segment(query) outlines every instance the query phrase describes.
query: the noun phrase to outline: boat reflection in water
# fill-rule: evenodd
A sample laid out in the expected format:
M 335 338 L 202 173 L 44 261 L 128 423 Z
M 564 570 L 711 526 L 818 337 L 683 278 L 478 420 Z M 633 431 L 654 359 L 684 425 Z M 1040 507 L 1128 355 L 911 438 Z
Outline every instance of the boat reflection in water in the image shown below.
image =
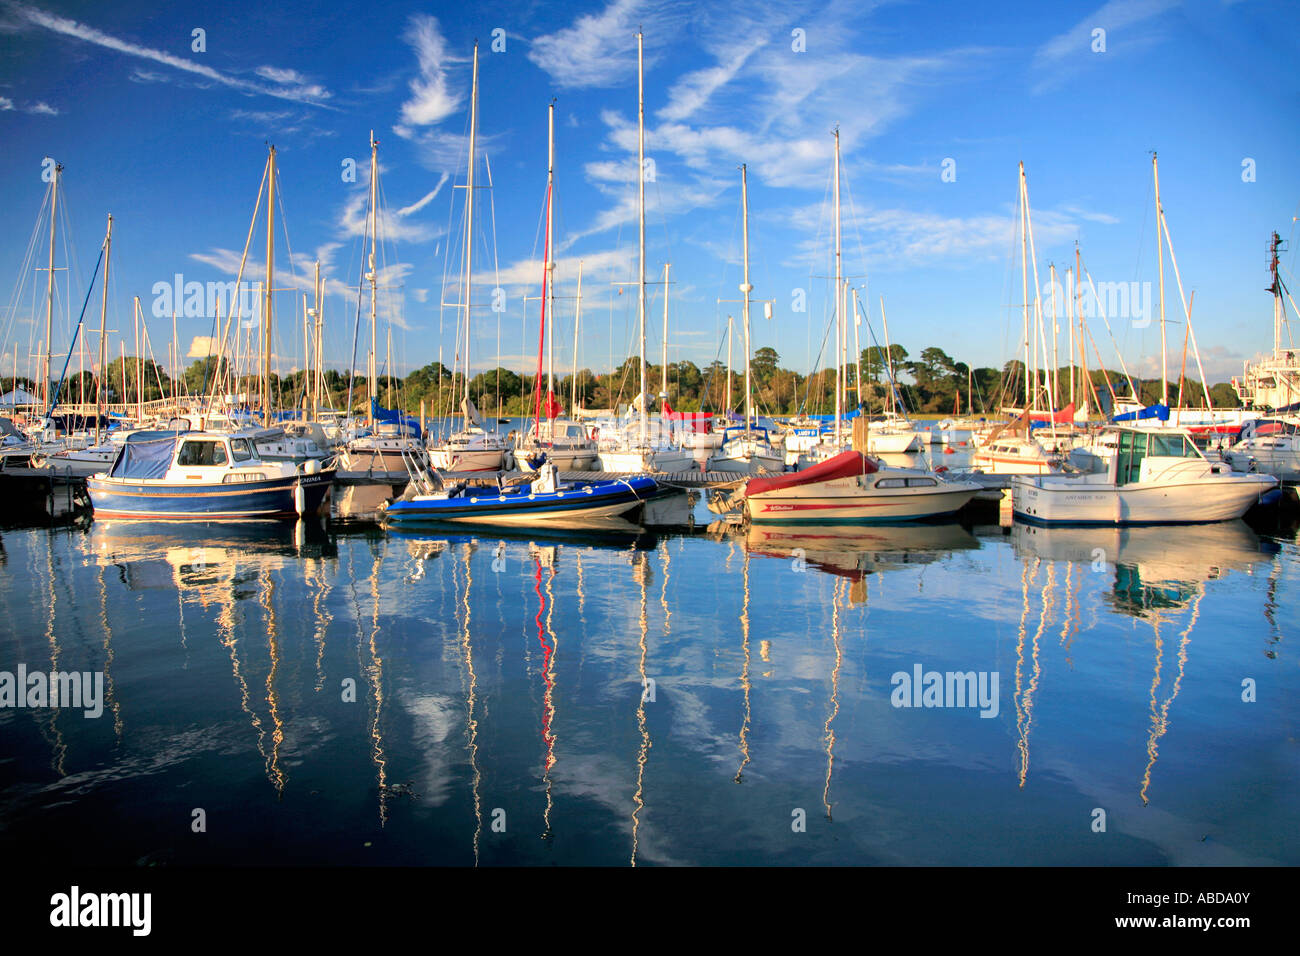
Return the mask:
M 800 526 L 751 524 L 745 531 L 744 546 L 747 553 L 798 561 L 800 568 L 808 567 L 861 582 L 865 575 L 907 565 L 925 564 L 941 560 L 956 551 L 980 548 L 979 541 L 961 524 L 910 522 L 898 525 L 844 525 Z M 849 595 L 854 604 L 863 599 L 855 589 Z
M 1230 572 L 1253 574 L 1261 565 L 1272 565 L 1280 547 L 1274 542 L 1262 539 L 1245 522 L 1239 520 L 1209 525 L 1113 528 L 1091 527 L 1047 527 L 1016 523 L 1012 528 L 1012 544 L 1021 556 L 1086 565 L 1099 572 L 1113 566 L 1116 578 L 1110 602 L 1117 611 L 1138 616 L 1163 607 L 1185 607 L 1205 582 L 1220 579 Z
M 1279 547 L 1275 542 L 1263 540 L 1241 520 L 1204 526 L 1107 528 L 1047 527 L 1017 523 L 1012 528 L 1013 546 L 1025 562 L 1023 608 L 1017 654 L 1015 706 L 1020 737 L 1020 782 L 1023 789 L 1028 769 L 1028 739 L 1035 693 L 1041 678 L 1040 639 L 1054 627 L 1053 610 L 1056 603 L 1056 571 L 1064 564 L 1063 620 L 1059 642 L 1067 648 L 1082 626 L 1079 620 L 1081 581 L 1087 567 L 1098 573 L 1114 569 L 1113 587 L 1103 597 L 1116 613 L 1145 621 L 1151 628 L 1153 662 L 1148 694 L 1147 760 L 1138 790 L 1142 804 L 1148 805 L 1153 770 L 1159 755 L 1159 743 L 1169 730 L 1171 711 L 1184 685 L 1193 631 L 1199 621 L 1207 583 L 1235 574 L 1252 575 L 1269 565 L 1269 594 L 1273 594 Z M 1026 622 L 1030 616 L 1030 585 L 1036 580 L 1039 562 L 1047 562 L 1038 626 L 1032 640 L 1030 662 L 1025 659 Z M 1169 630 L 1175 630 L 1177 645 L 1169 649 L 1166 639 Z

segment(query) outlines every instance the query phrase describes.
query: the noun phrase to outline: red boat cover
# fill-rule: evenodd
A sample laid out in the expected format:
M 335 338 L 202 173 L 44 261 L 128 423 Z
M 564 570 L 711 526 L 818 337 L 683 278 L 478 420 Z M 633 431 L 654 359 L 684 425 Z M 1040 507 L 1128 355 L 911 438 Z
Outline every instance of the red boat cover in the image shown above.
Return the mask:
M 860 452 L 850 450 L 802 471 L 778 476 L 755 478 L 748 481 L 745 487 L 746 496 L 814 483 L 872 473 L 878 470 L 876 464 Z
M 1074 403 L 1071 403 L 1064 408 L 1053 413 L 1049 412 L 1030 412 L 1030 419 L 1033 421 L 1040 421 L 1056 423 L 1069 423 L 1073 422 L 1075 411 Z
M 688 428 L 695 433 L 703 434 L 709 431 L 710 423 L 713 413 L 695 412 L 679 412 L 672 409 L 667 399 L 663 400 L 660 413 L 662 418 L 672 421 L 681 421 L 684 428 Z

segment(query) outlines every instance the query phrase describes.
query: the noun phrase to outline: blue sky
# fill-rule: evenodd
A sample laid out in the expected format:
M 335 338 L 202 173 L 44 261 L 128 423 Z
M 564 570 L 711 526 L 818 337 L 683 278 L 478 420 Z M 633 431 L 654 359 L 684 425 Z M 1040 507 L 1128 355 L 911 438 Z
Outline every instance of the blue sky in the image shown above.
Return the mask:
M 115 217 L 109 327 L 130 333 L 132 295 L 151 313 L 155 283 L 229 281 L 237 269 L 269 143 L 277 145 L 284 230 L 277 241 L 276 362 L 282 372 L 301 364 L 301 293 L 319 256 L 328 282 L 326 352 L 331 365 L 350 363 L 371 128 L 377 134 L 386 214 L 381 321 L 392 321 L 394 363 L 400 372 L 455 353 L 456 310 L 444 307 L 443 277 L 459 271 L 472 43 L 480 41 L 480 184 L 490 164 L 493 187 L 478 194 L 472 354 L 477 368 L 506 366 L 534 365 L 538 306 L 541 270 L 548 102 L 556 100 L 557 365 L 570 367 L 577 260 L 584 261 L 581 365 L 603 371 L 635 347 L 635 283 L 635 30 L 645 31 L 647 152 L 656 169 L 648 188 L 648 272 L 656 280 L 671 261 L 670 358 L 707 363 L 718 355 L 740 277 L 740 170 L 748 163 L 753 296 L 774 301 L 771 322 L 754 310 L 754 346 L 775 346 L 787 366 L 809 370 L 827 330 L 832 127 L 841 128 L 845 269 L 869 298 L 871 326 L 881 336 L 878 297 L 884 295 L 893 339 L 913 353 L 937 344 L 961 361 L 998 366 L 1019 354 L 1021 335 L 1016 162 L 1025 161 L 1040 278 L 1072 264 L 1076 238 L 1094 282 L 1157 282 L 1150 150 L 1159 150 L 1162 198 L 1209 379 L 1220 382 L 1272 342 L 1265 251 L 1272 229 L 1290 237 L 1300 202 L 1300 108 L 1294 11 L 1284 3 L 1146 0 L 1079 3 L 687 3 L 647 0 L 584 3 L 278 4 L 0 3 L 1 276 L 23 291 L 0 318 L 7 375 L 17 345 L 20 371 L 43 334 L 42 276 L 22 266 L 46 188 L 40 173 L 46 156 L 62 162 L 74 268 L 53 342 L 67 349 L 69 298 L 75 320 L 109 212 Z M 1159 327 L 1117 317 L 1111 326 L 1131 370 L 1158 371 Z M 212 319 L 178 318 L 182 351 L 202 350 Z M 650 358 L 659 361 L 662 304 L 652 288 Z M 155 354 L 165 357 L 171 315 L 149 321 Z M 1166 258 L 1167 315 L 1179 318 L 1178 292 Z M 1103 325 L 1091 327 L 1108 365 L 1118 364 Z M 263 244 L 255 238 L 247 278 L 261 279 Z M 1183 330 L 1170 325 L 1170 364 L 1178 366 Z M 506 290 L 504 313 L 486 308 L 496 286 Z M 344 181 L 346 160 L 356 161 L 356 182 Z M 806 291 L 807 311 L 794 311 L 798 288 Z

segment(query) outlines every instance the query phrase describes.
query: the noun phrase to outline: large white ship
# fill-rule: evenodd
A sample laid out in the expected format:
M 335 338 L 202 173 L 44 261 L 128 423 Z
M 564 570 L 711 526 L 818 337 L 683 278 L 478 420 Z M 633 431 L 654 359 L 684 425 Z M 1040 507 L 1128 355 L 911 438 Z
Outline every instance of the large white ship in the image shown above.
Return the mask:
M 1270 266 L 1271 284 L 1268 288 L 1274 299 L 1273 322 L 1274 330 L 1272 355 L 1245 362 L 1242 377 L 1232 377 L 1231 383 L 1243 405 L 1249 408 L 1279 410 L 1300 403 L 1300 348 L 1283 344 L 1283 331 L 1287 324 L 1284 298 L 1289 299 L 1289 293 L 1279 276 L 1279 252 L 1284 250 L 1283 239 L 1274 231 L 1270 245 Z

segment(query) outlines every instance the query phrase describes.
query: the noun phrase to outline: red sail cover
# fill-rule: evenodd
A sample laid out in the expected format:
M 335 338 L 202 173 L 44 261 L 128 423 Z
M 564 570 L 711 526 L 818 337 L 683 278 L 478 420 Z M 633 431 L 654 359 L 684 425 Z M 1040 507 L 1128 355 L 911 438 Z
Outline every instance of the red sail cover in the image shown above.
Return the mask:
M 1033 421 L 1040 421 L 1056 423 L 1070 423 L 1074 421 L 1075 408 L 1074 403 L 1070 403 L 1069 405 L 1062 409 L 1053 413 L 1045 412 L 1030 412 L 1030 419 Z
M 797 486 L 872 473 L 878 470 L 876 464 L 860 452 L 849 450 L 826 461 L 795 473 L 750 479 L 745 486 L 746 496 L 770 492 Z
M 662 403 L 660 417 L 672 421 L 681 421 L 685 425 L 690 426 L 692 430 L 698 433 L 708 433 L 710 420 L 714 413 L 694 412 L 677 412 L 672 409 L 666 398 Z

